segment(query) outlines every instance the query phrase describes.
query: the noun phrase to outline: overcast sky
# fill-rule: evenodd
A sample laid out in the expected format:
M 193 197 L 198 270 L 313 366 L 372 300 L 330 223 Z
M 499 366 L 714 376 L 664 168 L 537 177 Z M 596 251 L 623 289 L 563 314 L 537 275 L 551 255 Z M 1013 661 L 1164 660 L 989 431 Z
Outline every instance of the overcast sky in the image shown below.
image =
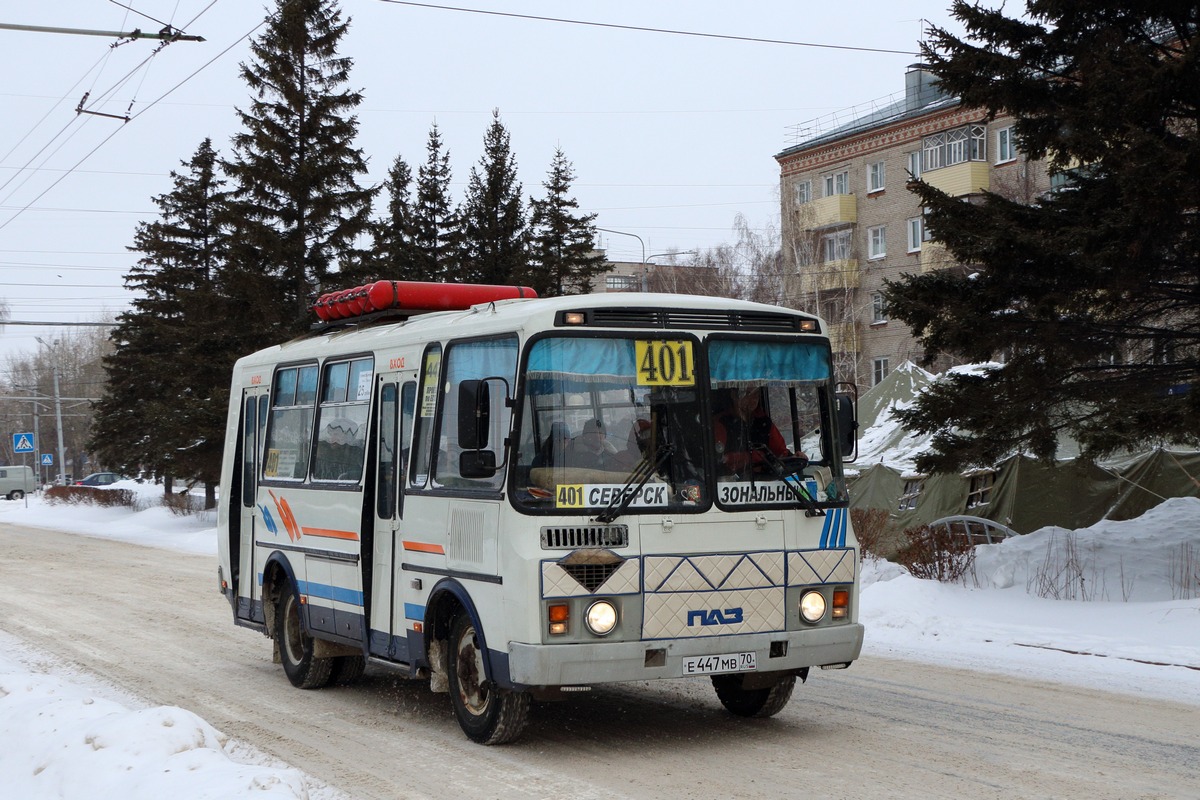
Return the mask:
M 492 108 L 498 108 L 508 130 L 526 196 L 539 195 L 553 152 L 560 145 L 576 169 L 575 195 L 585 211 L 598 213 L 597 226 L 637 235 L 601 234 L 611 260 L 635 260 L 660 253 L 708 248 L 732 240 L 734 217 L 743 213 L 756 229 L 778 225 L 778 171 L 773 156 L 790 144 L 788 128 L 901 92 L 925 21 L 948 26 L 947 0 L 818 2 L 806 0 L 559 0 L 460 0 L 460 6 L 500 13 L 485 14 L 380 0 L 342 0 L 352 26 L 340 49 L 355 61 L 350 84 L 364 92 L 358 143 L 370 160 L 370 181 L 379 182 L 397 154 L 415 169 L 423 162 L 430 124 L 437 121 L 450 155 L 456 201 L 479 157 Z M 159 30 L 165 22 L 207 41 L 172 43 L 153 56 L 158 42 L 143 39 L 112 48 L 110 38 L 0 30 L 0 296 L 16 321 L 92 321 L 119 313 L 129 301 L 121 280 L 135 257 L 126 252 L 136 224 L 155 215 L 151 197 L 170 190 L 169 174 L 208 136 L 224 156 L 237 126 L 233 108 L 247 106 L 248 91 L 236 73 L 268 5 L 258 0 L 59 0 L 52 3 L 3 4 L 0 23 L 108 30 Z M 35 335 L 50 341 L 65 329 L 6 325 L 0 332 L 0 358 L 35 349 Z M 129 122 L 74 111 L 88 91 L 87 109 L 132 118 Z M 665 30 L 714 34 L 743 40 L 671 34 Z

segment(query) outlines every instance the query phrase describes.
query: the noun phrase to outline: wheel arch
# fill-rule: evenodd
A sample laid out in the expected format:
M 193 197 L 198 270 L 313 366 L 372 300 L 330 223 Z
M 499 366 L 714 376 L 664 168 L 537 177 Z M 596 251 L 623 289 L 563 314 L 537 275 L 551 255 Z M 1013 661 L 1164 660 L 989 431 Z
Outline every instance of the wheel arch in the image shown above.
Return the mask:
M 292 564 L 282 552 L 276 551 L 269 555 L 263 567 L 262 601 L 265 624 L 268 635 L 274 637 L 276 611 L 280 597 L 286 586 L 291 585 L 293 591 L 299 593 L 299 586 Z M 301 605 L 303 612 L 299 616 L 304 631 L 308 634 L 307 605 Z
M 460 613 L 466 613 L 470 619 L 481 645 L 486 679 L 493 682 L 495 673 L 487 640 L 487 635 L 473 600 L 465 587 L 455 578 L 443 578 L 432 588 L 425 610 L 424 621 L 426 662 L 432 667 L 436 666 L 430 656 L 430 647 L 436 642 L 448 642 L 455 616 Z

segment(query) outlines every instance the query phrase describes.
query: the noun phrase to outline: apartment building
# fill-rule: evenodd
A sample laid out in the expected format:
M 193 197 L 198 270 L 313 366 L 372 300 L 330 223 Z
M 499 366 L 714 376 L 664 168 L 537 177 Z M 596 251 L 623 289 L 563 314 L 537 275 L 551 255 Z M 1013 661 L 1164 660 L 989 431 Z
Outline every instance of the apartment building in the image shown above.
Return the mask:
M 1011 117 L 1000 116 L 990 121 L 982 110 L 963 107 L 956 98 L 942 95 L 928 70 L 917 64 L 907 70 L 905 92 L 856 111 L 795 126 L 795 143 L 775 156 L 780 168 L 784 261 L 793 282 L 788 291 L 798 307 L 821 315 L 829 324 L 839 376 L 867 390 L 905 360 L 919 361 L 923 350 L 905 324 L 888 319 L 881 294 L 885 281 L 908 274 L 940 269 L 970 269 L 954 262 L 943 247 L 931 241 L 919 199 L 905 188 L 911 177 L 920 177 L 937 188 L 971 203 L 987 191 L 1032 203 L 1051 187 L 1044 163 L 1027 161 L 1015 148 Z M 946 357 L 934 367 L 939 370 L 953 364 Z

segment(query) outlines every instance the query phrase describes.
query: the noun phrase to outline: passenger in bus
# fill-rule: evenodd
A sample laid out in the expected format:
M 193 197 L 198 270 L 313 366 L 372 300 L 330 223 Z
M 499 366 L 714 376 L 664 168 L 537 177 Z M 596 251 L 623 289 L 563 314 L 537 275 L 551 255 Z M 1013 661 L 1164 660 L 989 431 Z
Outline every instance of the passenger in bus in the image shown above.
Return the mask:
M 531 464 L 532 468 L 538 468 L 564 465 L 566 453 L 571 444 L 571 437 L 567 423 L 560 421 L 556 421 L 551 424 L 549 433 L 538 452 L 534 457 Z
M 771 474 L 769 461 L 770 457 L 783 458 L 792 455 L 781 433 L 761 405 L 762 386 L 729 390 L 713 419 L 714 444 L 725 474 L 740 476 L 750 474 Z
M 638 418 L 632 422 L 625 449 L 616 454 L 614 460 L 619 468 L 632 470 L 646 455 L 650 440 L 651 423 L 648 419 Z
M 592 419 L 585 423 L 581 433 L 573 439 L 566 455 L 566 467 L 597 470 L 620 470 L 621 466 L 615 458 L 616 448 L 607 439 L 604 424 L 600 419 Z

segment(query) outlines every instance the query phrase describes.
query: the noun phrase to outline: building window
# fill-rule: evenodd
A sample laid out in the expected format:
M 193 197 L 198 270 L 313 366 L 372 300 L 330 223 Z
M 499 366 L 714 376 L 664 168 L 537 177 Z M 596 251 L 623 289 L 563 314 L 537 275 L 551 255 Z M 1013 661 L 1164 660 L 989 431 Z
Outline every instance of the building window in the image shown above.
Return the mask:
M 825 262 L 843 261 L 850 259 L 850 230 L 843 230 L 822 236 Z
M 606 277 L 606 291 L 633 291 L 637 289 L 637 277 L 626 275 L 610 275 Z
M 824 177 L 824 182 L 825 196 L 843 195 L 849 193 L 849 178 L 848 171 L 842 171 Z
M 874 259 L 882 258 L 886 256 L 886 226 L 876 226 L 868 229 L 868 259 Z
M 966 508 L 969 509 L 988 504 L 990 500 L 990 493 L 994 483 L 995 471 L 987 471 L 970 476 L 970 486 L 968 494 Z
M 907 249 L 909 253 L 920 251 L 923 238 L 924 222 L 922 217 L 915 217 L 907 220 Z
M 872 324 L 886 323 L 888 320 L 885 309 L 886 304 L 883 293 L 875 292 L 872 297 Z
M 889 359 L 885 357 L 873 359 L 873 385 L 877 385 L 885 379 L 890 372 Z
M 875 192 L 885 190 L 885 161 L 878 161 L 868 165 L 868 192 Z
M 970 161 L 979 161 L 986 160 L 986 128 L 981 125 L 972 125 L 928 136 L 923 139 L 923 170 L 927 171 Z
M 805 180 L 803 181 L 797 181 L 794 185 L 794 200 L 797 205 L 801 205 L 812 201 L 811 185 L 811 181 Z
M 901 511 L 912 510 L 916 508 L 923 489 L 925 479 L 922 475 L 921 477 L 912 478 L 905 481 L 903 492 L 898 504 L 897 510 Z
M 1013 127 L 1007 127 L 997 131 L 997 163 L 999 163 L 1015 160 L 1016 156 L 1016 150 L 1013 138 Z
M 920 178 L 922 173 L 922 151 L 915 151 L 908 154 L 907 158 L 908 164 L 907 168 L 911 178 L 916 179 Z

